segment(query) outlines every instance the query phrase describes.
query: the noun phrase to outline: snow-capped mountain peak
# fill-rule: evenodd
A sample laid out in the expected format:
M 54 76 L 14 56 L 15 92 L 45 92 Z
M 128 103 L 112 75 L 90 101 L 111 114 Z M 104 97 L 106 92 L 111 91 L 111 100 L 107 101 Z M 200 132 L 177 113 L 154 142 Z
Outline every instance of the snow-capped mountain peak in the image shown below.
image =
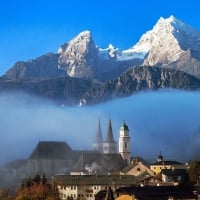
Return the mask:
M 182 62 L 179 64 L 173 64 L 184 58 L 185 65 L 191 62 L 189 60 L 193 55 L 196 58 L 200 59 L 200 32 L 171 15 L 171 16 L 167 18 L 161 17 L 153 27 L 152 30 L 147 31 L 133 47 L 125 50 L 121 50 L 110 43 L 107 48 L 101 48 L 96 46 L 93 42 L 91 32 L 87 30 L 80 33 L 73 39 L 67 43 L 62 45 L 59 50 L 60 55 L 59 60 L 59 66 L 63 69 L 68 69 L 67 72 L 70 76 L 82 77 L 83 73 L 87 76 L 93 74 L 92 71 L 104 72 L 115 68 L 112 66 L 117 63 L 131 62 L 133 66 L 136 60 L 140 64 L 154 66 L 161 66 L 177 68 L 179 69 Z M 183 70 L 193 75 L 196 73 L 196 69 Z M 87 73 L 82 72 L 85 70 L 84 65 L 87 69 Z M 197 61 L 191 61 L 194 63 Z
M 66 71 L 69 76 L 83 78 L 92 78 L 93 76 L 93 72 L 92 67 L 94 60 L 96 56 L 96 52 L 97 50 L 95 45 L 90 31 L 87 30 L 80 33 L 74 38 L 67 43 L 63 44 L 59 49 L 59 51 L 58 51 L 60 55 L 58 61 L 58 68 L 63 70 Z
M 80 33 L 75 37 L 68 43 L 65 43 L 60 46 L 58 50 L 58 54 L 61 54 L 65 52 L 67 48 L 68 48 L 76 43 L 79 43 L 81 40 L 82 44 L 80 45 L 83 45 L 83 43 L 87 43 L 91 40 L 92 36 L 90 31 L 88 30 L 86 30 Z
M 168 18 L 163 18 L 162 16 L 154 26 L 152 30 L 148 31 L 144 34 L 143 34 L 138 43 L 131 48 L 135 52 L 147 54 L 143 64 L 148 65 L 155 66 L 153 65 L 176 66 L 173 64 L 181 59 L 190 59 L 191 55 L 195 53 L 196 56 L 200 57 L 200 54 L 196 51 L 200 52 L 200 32 L 196 30 L 190 26 L 177 19 L 173 15 Z M 194 71 L 185 71 L 193 74 L 197 73 Z
M 57 61 L 58 70 L 62 71 L 62 73 L 66 72 L 69 76 L 73 77 L 91 79 L 95 78 L 101 80 L 107 80 L 121 73 L 130 67 L 139 65 L 164 67 L 173 68 L 184 71 L 195 76 L 200 77 L 200 31 L 196 30 L 189 25 L 179 20 L 172 15 L 168 18 L 161 17 L 153 27 L 152 30 L 147 31 L 134 46 L 128 49 L 121 50 L 110 43 L 107 48 L 100 48 L 94 43 L 91 32 L 88 30 L 83 31 L 67 43 L 62 44 L 58 50 L 58 54 L 53 57 L 58 58 Z M 23 75 L 21 64 L 20 66 L 16 65 L 15 69 L 8 73 L 7 73 L 9 77 L 17 77 L 21 74 L 19 78 L 29 76 L 27 75 Z M 47 65 L 45 60 L 43 65 Z M 55 61 L 53 66 L 56 65 Z M 18 73 L 18 71 L 22 72 Z

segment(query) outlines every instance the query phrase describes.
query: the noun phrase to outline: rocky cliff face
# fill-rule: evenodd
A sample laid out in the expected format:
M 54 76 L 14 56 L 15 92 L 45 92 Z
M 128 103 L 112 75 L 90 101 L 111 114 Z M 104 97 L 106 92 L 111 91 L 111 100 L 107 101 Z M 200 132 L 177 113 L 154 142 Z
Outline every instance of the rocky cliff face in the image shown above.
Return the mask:
M 116 79 L 108 81 L 105 83 L 91 88 L 81 97 L 89 104 L 97 103 L 121 97 L 129 96 L 139 91 L 148 90 L 153 90 L 161 88 L 173 88 L 189 90 L 195 90 L 200 89 L 200 81 L 199 79 L 188 74 L 184 72 L 171 69 L 155 67 L 150 67 L 143 66 L 139 67 L 134 67 L 128 70 Z
M 66 71 L 69 76 L 73 77 L 90 79 L 94 78 L 94 68 L 96 63 L 97 57 L 97 49 L 92 38 L 90 31 L 84 31 L 77 36 L 73 39 L 67 44 L 62 45 L 59 49 L 59 54 L 60 54 L 58 59 L 59 69 Z
M 33 78 L 31 79 L 49 78 L 53 78 L 62 76 L 66 76 L 66 75 L 63 71 L 59 70 L 57 66 L 58 66 L 57 62 L 58 58 L 58 54 L 54 54 L 51 53 L 44 55 L 37 58 L 38 59 L 33 59 L 26 62 L 22 61 L 17 62 L 13 67 L 6 72 L 5 77 L 9 79 L 28 79 Z
M 18 62 L 9 70 L 6 73 L 4 77 L 10 79 L 22 79 L 33 78 L 37 79 L 52 78 L 63 76 L 66 76 L 83 79 L 97 79 L 103 81 L 108 80 L 114 78 L 119 75 L 125 70 L 134 65 L 141 64 L 143 60 L 136 54 L 133 56 L 124 56 L 127 58 L 123 60 L 124 54 L 121 56 L 121 52 L 110 45 L 109 48 L 103 49 L 96 46 L 91 35 L 90 31 L 84 31 L 79 34 L 70 41 L 68 43 L 64 43 L 59 49 L 57 54 L 53 54 L 53 53 L 41 56 L 41 57 L 25 62 L 24 61 Z
M 91 87 L 92 81 L 88 80 L 74 78 L 68 77 L 60 77 L 62 78 L 48 79 L 39 80 L 41 79 L 34 80 L 32 79 L 11 80 L 7 79 L 0 79 L 0 93 L 10 92 L 14 93 L 15 92 L 24 92 L 33 95 L 52 100 L 60 104 L 72 105 L 77 104 L 79 103 L 79 99 L 81 99 L 82 95 Z

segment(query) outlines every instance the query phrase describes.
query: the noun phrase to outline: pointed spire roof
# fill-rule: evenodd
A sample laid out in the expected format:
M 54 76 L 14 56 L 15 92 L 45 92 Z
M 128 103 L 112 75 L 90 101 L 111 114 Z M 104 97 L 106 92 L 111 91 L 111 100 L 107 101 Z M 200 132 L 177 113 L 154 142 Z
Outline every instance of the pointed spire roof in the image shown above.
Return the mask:
M 107 137 L 105 142 L 107 142 L 111 143 L 115 142 L 113 137 L 113 133 L 112 128 L 111 120 L 109 117 L 109 120 L 107 132 Z
M 100 143 L 102 142 L 102 132 L 101 125 L 100 118 L 99 116 L 98 127 L 96 137 L 96 138 L 95 142 Z
M 114 197 L 113 192 L 110 186 L 109 187 L 106 194 L 105 200 L 114 200 Z

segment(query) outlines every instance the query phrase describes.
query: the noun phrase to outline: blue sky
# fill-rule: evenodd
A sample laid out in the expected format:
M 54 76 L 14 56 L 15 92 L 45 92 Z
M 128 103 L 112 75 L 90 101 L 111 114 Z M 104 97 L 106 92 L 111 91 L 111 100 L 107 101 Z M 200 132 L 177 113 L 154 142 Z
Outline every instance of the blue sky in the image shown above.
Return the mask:
M 90 30 L 97 45 L 103 48 L 107 47 L 109 42 L 122 49 L 128 48 L 134 45 L 138 40 L 142 34 L 151 29 L 161 16 L 168 17 L 172 14 L 177 18 L 187 23 L 200 30 L 200 15 L 199 8 L 200 4 L 199 0 L 186 0 L 182 1 L 168 0 L 140 0 L 136 1 L 132 0 L 71 0 L 50 0 L 28 0 L 10 0 L 1 2 L 0 11 L 0 76 L 17 61 L 21 60 L 25 61 L 29 59 L 34 58 L 49 52 L 56 52 L 59 46 L 63 43 L 68 41 L 80 32 L 84 30 Z

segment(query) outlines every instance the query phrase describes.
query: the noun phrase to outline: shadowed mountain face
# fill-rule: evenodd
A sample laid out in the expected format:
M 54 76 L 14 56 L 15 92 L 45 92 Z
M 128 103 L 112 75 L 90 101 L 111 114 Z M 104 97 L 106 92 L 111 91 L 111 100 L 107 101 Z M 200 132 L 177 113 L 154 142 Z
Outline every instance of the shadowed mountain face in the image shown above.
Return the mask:
M 102 85 L 98 87 L 92 88 L 85 93 L 83 97 L 88 103 L 95 103 L 100 102 L 118 97 L 122 97 L 129 96 L 134 93 L 138 91 L 147 90 L 153 90 L 161 88 L 173 88 L 191 90 L 196 90 L 200 88 L 200 80 L 186 73 L 172 69 L 152 67 L 133 67 L 114 80 L 111 80 Z
M 50 53 L 45 55 L 44 55 L 37 58 L 38 59 L 33 59 L 26 62 L 22 61 L 17 62 L 13 67 L 6 72 L 5 77 L 9 79 L 36 79 L 53 78 L 62 76 L 66 76 L 66 74 L 62 71 L 58 69 L 58 54 L 54 54 Z
M 61 77 L 61 78 L 37 80 L 36 79 L 32 79 L 24 80 L 25 79 L 14 80 L 0 79 L 0 92 L 24 92 L 52 100 L 58 103 L 63 103 L 69 105 L 77 104 L 81 98 L 84 93 L 91 87 L 92 81 L 88 80 L 74 78 L 68 77 Z
M 29 80 L 14 80 L 0 79 L 0 92 L 13 91 L 24 91 L 28 93 L 37 95 L 44 98 L 48 98 L 62 104 L 71 105 L 78 104 L 81 102 L 85 102 L 82 104 L 91 104 L 98 103 L 110 100 L 114 98 L 121 97 L 129 96 L 136 92 L 144 90 L 153 90 L 161 88 L 173 88 L 191 90 L 196 90 L 200 88 L 200 80 L 186 73 L 172 69 L 152 67 L 142 66 L 144 67 L 133 67 L 128 70 L 115 79 L 108 81 L 104 83 L 96 81 L 67 77 L 55 78 L 56 79 L 36 80 L 33 79 Z

